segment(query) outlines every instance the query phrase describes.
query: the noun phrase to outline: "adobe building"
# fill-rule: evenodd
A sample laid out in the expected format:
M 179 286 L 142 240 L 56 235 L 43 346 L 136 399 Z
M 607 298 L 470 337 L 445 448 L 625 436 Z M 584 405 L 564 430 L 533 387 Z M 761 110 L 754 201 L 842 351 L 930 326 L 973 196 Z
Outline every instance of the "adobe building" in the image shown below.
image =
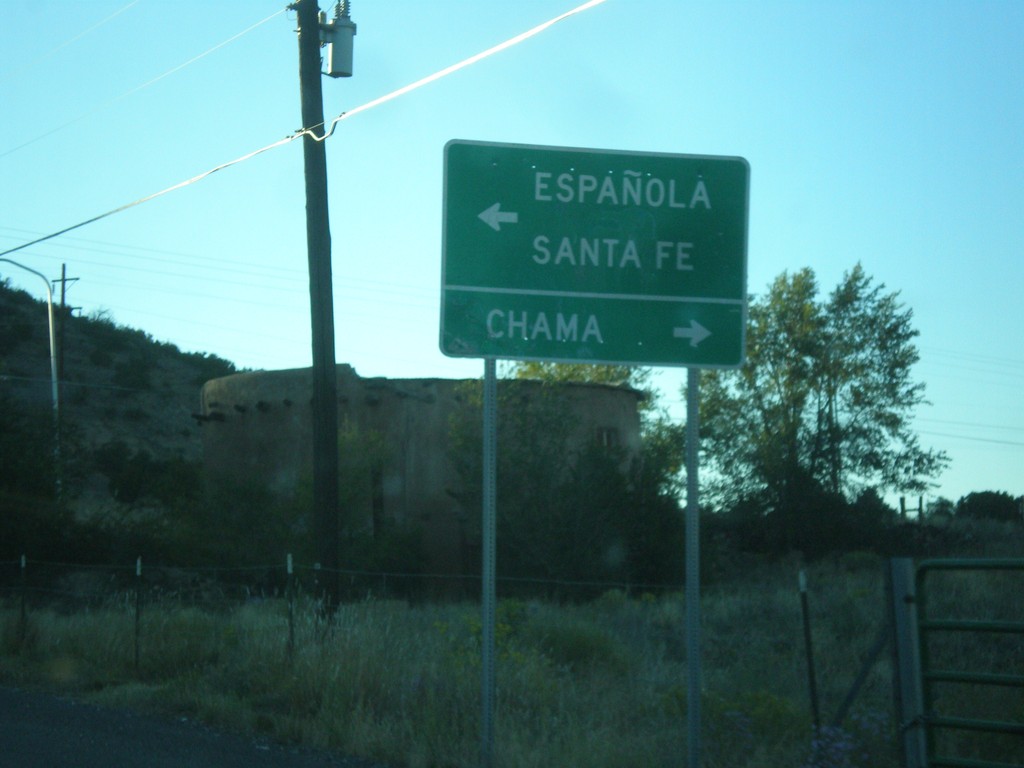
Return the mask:
M 432 569 L 439 573 L 463 573 L 467 551 L 465 520 L 481 510 L 464 508 L 461 480 L 450 455 L 450 425 L 458 411 L 469 407 L 464 380 L 361 378 L 350 365 L 337 365 L 337 388 L 341 465 L 350 517 L 365 532 L 373 532 L 384 520 L 413 524 L 422 531 L 424 547 Z M 239 373 L 205 382 L 201 392 L 201 412 L 195 415 L 202 425 L 204 468 L 209 482 L 260 483 L 282 497 L 293 496 L 302 483 L 312 478 L 312 371 L 304 369 Z M 581 447 L 589 441 L 621 447 L 628 459 L 640 450 L 639 392 L 630 388 L 606 385 L 572 384 L 560 386 L 577 427 L 571 442 Z M 541 382 L 524 382 L 540 394 Z

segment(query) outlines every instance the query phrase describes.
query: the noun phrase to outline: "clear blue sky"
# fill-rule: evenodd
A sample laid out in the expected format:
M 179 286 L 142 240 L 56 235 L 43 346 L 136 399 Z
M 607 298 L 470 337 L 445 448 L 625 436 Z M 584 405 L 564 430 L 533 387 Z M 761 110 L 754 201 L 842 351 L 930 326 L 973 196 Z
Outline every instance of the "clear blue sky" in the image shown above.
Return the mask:
M 609 0 L 516 46 L 417 91 L 343 121 L 328 146 L 338 362 L 349 362 L 365 377 L 474 377 L 482 374 L 481 361 L 445 359 L 438 350 L 443 146 L 450 138 L 671 153 L 744 156 L 751 166 L 748 288 L 757 294 L 781 271 L 812 267 L 826 292 L 858 261 L 913 309 L 921 357 L 916 373 L 932 401 L 917 420 L 923 444 L 947 451 L 953 461 L 933 494 L 953 498 L 982 489 L 1024 494 L 1024 223 L 1024 2 L 975 0 L 937 3 L 685 2 L 678 0 Z M 0 250 L 94 217 L 283 138 L 300 127 L 295 16 L 280 0 L 84 0 L 31 3 L 0 0 Z M 170 194 L 10 257 L 57 279 L 63 262 L 74 278 L 67 300 L 87 314 L 100 311 L 187 350 L 212 352 L 245 367 L 275 369 L 311 364 L 301 142 L 292 142 Z M 323 82 L 326 115 L 335 116 L 471 56 L 572 8 L 582 0 L 523 0 L 513 2 L 355 0 L 355 76 Z M 676 413 L 681 413 L 680 370 L 663 369 L 657 377 Z M 41 298 L 41 281 L 0 264 L 0 274 Z M 273 17 L 211 53 L 212 48 Z

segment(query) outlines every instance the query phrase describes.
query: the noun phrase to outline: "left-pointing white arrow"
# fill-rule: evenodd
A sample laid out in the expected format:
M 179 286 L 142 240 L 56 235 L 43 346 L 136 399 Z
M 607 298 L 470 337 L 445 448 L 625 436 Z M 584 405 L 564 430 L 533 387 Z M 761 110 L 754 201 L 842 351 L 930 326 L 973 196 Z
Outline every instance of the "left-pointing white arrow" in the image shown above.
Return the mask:
M 689 327 L 675 327 L 672 335 L 676 338 L 689 338 L 691 347 L 696 347 L 705 339 L 712 334 L 711 332 L 695 320 L 691 320 Z
M 518 223 L 518 212 L 500 211 L 500 202 L 497 202 L 479 214 L 478 217 L 489 226 L 496 231 L 500 231 L 500 225 L 504 223 Z

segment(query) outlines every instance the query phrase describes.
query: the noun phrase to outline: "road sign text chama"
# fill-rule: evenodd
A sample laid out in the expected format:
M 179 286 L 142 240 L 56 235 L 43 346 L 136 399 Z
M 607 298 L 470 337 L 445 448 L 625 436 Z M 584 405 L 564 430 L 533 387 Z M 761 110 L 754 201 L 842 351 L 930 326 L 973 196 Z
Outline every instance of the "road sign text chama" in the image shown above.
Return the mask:
M 714 367 L 736 366 L 742 361 L 746 302 L 746 256 L 749 167 L 743 158 L 661 154 L 453 141 L 445 149 L 441 350 L 451 356 Z

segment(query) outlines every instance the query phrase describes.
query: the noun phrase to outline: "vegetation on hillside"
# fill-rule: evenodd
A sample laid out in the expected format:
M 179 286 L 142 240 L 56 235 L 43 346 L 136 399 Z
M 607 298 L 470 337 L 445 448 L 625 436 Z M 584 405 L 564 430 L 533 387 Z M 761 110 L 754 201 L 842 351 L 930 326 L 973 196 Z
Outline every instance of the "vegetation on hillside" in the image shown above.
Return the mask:
M 235 365 L 211 354 L 182 352 L 174 345 L 156 341 L 146 333 L 116 324 L 106 311 L 82 318 L 55 306 L 60 382 L 59 432 L 54 426 L 46 304 L 0 281 L 0 529 L 5 557 L 29 552 L 38 557 L 55 556 L 89 562 L 139 548 L 149 557 L 181 559 L 204 535 L 191 542 L 175 541 L 184 528 L 176 524 L 202 502 L 199 437 L 190 417 L 200 385 L 209 378 L 234 372 Z

